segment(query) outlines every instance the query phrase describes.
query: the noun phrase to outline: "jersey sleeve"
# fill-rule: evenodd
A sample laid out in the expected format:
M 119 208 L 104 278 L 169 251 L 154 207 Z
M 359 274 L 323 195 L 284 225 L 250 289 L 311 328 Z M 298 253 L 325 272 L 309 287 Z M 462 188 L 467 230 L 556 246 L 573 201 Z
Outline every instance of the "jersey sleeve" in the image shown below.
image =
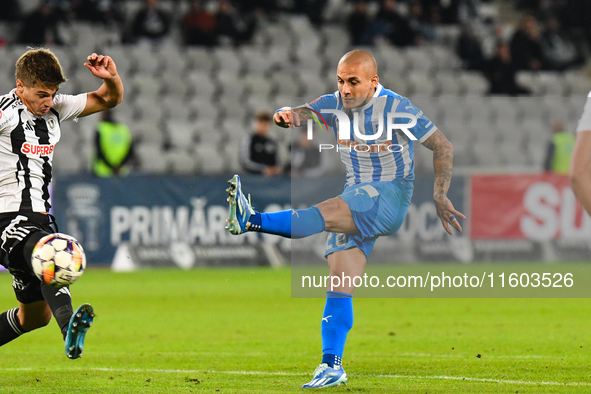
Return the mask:
M 332 119 L 335 115 L 327 114 L 322 114 L 322 109 L 338 109 L 338 100 L 335 94 L 328 94 L 319 97 L 313 101 L 302 106 L 310 109 L 314 111 L 316 116 L 320 115 L 322 117 L 319 121 L 322 122 L 322 118 L 323 119 L 331 126 L 333 122 Z
M 304 106 L 319 112 L 323 109 L 336 109 L 338 105 L 337 97 L 333 94 L 329 94 L 321 96 L 309 103 L 306 103 Z
M 8 119 L 2 119 L 6 117 L 0 108 L 0 135 L 8 125 L 10 123 L 6 120 Z
M 417 122 L 415 126 L 408 129 L 417 139 L 420 143 L 423 143 L 438 129 L 433 122 L 423 114 L 422 110 L 413 105 L 406 97 L 399 104 L 396 110 L 396 113 L 403 113 L 412 115 L 417 118 Z M 407 118 L 399 117 L 395 117 L 395 123 L 399 124 L 404 123 L 409 123 L 411 120 Z
M 576 132 L 591 130 L 591 92 L 590 92 L 587 98 L 587 100 L 584 107 L 582 115 L 579 120 L 577 127 Z
M 13 128 L 17 125 L 19 121 L 18 116 L 18 112 L 13 109 L 9 104 L 14 101 L 10 97 L 4 96 L 0 96 L 0 134 L 7 130 L 11 130 Z
M 84 109 L 86 105 L 87 99 L 87 93 L 81 93 L 83 94 L 73 95 L 59 94 L 54 97 L 53 106 L 59 114 L 60 118 L 60 122 L 70 119 L 76 119 Z

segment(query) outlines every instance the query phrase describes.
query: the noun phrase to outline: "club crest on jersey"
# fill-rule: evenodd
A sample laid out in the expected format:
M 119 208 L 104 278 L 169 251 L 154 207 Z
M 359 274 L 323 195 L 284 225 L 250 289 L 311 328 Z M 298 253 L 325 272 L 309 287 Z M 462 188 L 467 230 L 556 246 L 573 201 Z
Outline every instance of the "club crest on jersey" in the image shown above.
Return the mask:
M 21 153 L 28 155 L 41 156 L 49 156 L 53 151 L 55 146 L 54 144 L 50 145 L 38 145 L 25 142 L 21 148 Z
M 47 121 L 48 128 L 51 130 L 54 130 L 56 126 L 56 119 L 54 117 L 50 117 Z

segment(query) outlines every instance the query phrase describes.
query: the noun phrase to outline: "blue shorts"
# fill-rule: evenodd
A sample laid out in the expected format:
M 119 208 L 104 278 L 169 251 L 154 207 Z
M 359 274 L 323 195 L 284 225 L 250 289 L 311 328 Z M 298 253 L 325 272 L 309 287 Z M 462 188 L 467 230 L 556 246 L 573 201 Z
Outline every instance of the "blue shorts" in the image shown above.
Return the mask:
M 329 233 L 325 253 L 325 257 L 334 252 L 356 247 L 363 251 L 368 259 L 378 237 L 396 233 L 401 227 L 411 201 L 413 190 L 412 181 L 396 179 L 389 182 L 375 182 L 347 185 L 343 193 L 338 196 L 348 204 L 359 233 Z

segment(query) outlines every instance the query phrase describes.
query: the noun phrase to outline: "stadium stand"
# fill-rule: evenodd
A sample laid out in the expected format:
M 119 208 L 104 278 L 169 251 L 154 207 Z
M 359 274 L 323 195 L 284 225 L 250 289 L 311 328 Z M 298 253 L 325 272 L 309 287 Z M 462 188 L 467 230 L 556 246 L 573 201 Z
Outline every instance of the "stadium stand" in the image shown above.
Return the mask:
M 313 25 L 307 16 L 284 12 L 261 21 L 250 42 L 241 46 L 183 47 L 181 43 L 179 18 L 189 9 L 188 1 L 160 1 L 161 7 L 176 16 L 171 33 L 155 46 L 122 42 L 125 23 L 117 25 L 119 30 L 84 21 L 60 21 L 59 28 L 66 45 L 49 47 L 59 56 L 69 79 L 60 92 L 73 93 L 97 89 L 98 82 L 82 65 L 86 55 L 95 51 L 110 55 L 115 59 L 126 88 L 124 103 L 117 110 L 117 118 L 128 124 L 137 142 L 140 171 L 149 173 L 216 174 L 239 170 L 239 164 L 231 159 L 244 130 L 249 128 L 256 110 L 293 104 L 296 98 L 309 101 L 322 94 L 336 90 L 335 67 L 340 56 L 351 48 L 346 27 L 340 21 L 352 8 L 352 3 L 342 0 L 330 0 L 324 11 L 324 22 L 319 26 Z M 584 66 L 563 71 L 518 71 L 516 81 L 532 92 L 532 97 L 487 97 L 488 83 L 485 72 L 464 70 L 454 48 L 462 28 L 457 24 L 435 25 L 435 41 L 407 47 L 397 47 L 378 37 L 369 49 L 378 61 L 380 79 L 384 85 L 409 98 L 436 123 L 454 144 L 458 171 L 540 171 L 552 119 L 561 116 L 572 131 L 591 83 Z M 73 173 L 88 171 L 89 158 L 67 153 L 75 151 L 90 154 L 92 133 L 99 118 L 92 117 L 68 126 L 65 131 L 71 138 L 62 140 L 55 154 L 55 171 Z M 507 7 L 508 2 L 477 2 L 477 14 L 471 17 L 484 46 L 494 35 L 496 26 L 503 25 L 505 38 L 510 36 L 518 22 L 517 16 L 499 10 Z M 27 49 L 25 44 L 17 44 L 12 22 L 0 22 L 0 33 L 8 44 L 0 47 L 0 90 L 6 92 L 13 87 L 15 60 Z M 140 0 L 116 1 L 128 23 L 142 4 Z M 432 172 L 430 151 L 417 148 L 417 172 Z M 379 11 L 379 2 L 369 2 L 369 14 L 374 15 Z M 398 2 L 400 13 L 407 16 L 408 3 Z M 286 146 L 290 138 L 277 131 L 277 138 Z M 216 1 L 209 1 L 206 5 L 215 12 Z M 335 160 L 334 171 L 341 171 L 340 164 Z M 31 8 L 23 5 L 23 13 Z

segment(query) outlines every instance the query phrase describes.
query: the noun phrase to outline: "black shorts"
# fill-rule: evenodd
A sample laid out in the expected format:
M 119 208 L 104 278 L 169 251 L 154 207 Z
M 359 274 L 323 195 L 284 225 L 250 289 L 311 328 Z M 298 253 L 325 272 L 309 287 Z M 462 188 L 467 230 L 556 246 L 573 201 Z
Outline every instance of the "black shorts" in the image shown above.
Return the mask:
M 52 215 L 30 212 L 0 213 L 0 264 L 7 268 L 13 277 L 13 287 L 17 300 L 23 304 L 27 304 L 44 299 L 41 292 L 41 282 L 33 273 L 30 260 L 32 249 L 37 241 L 46 235 L 58 231 L 55 219 Z

